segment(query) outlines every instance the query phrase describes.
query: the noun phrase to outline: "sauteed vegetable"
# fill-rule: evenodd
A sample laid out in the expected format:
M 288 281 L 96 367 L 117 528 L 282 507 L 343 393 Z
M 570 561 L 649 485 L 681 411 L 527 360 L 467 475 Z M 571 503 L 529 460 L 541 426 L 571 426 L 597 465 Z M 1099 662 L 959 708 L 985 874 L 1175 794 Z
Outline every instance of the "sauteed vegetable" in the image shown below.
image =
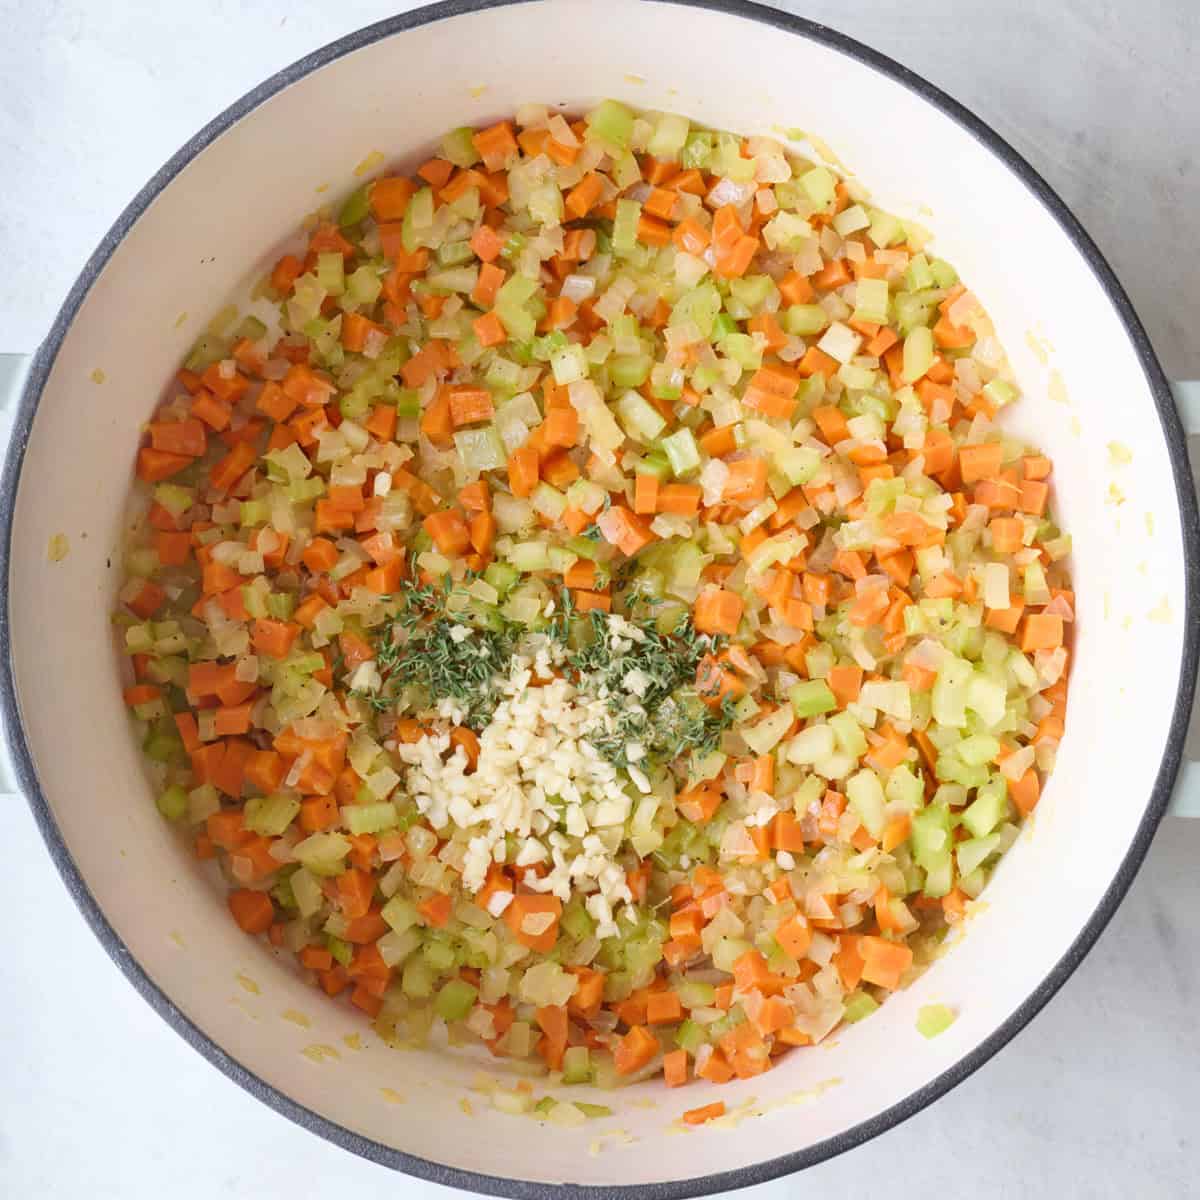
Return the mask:
M 1070 545 L 1049 514 L 1051 462 L 1006 434 L 999 413 L 1018 396 L 987 315 L 917 226 L 874 208 L 859 185 L 765 137 L 744 138 L 607 101 L 578 121 L 534 104 L 485 129 L 455 129 L 413 174 L 381 174 L 311 221 L 256 291 L 252 316 L 223 312 L 195 346 L 150 422 L 136 462 L 141 506 L 116 619 L 134 680 L 124 694 L 160 784 L 158 807 L 222 873 L 236 923 L 290 954 L 329 996 L 345 995 L 391 1040 L 423 1039 L 437 1023 L 501 1056 L 540 1061 L 566 1083 L 743 1078 L 867 1015 L 930 962 L 1036 806 L 1063 730 L 1073 599 L 1065 562 Z

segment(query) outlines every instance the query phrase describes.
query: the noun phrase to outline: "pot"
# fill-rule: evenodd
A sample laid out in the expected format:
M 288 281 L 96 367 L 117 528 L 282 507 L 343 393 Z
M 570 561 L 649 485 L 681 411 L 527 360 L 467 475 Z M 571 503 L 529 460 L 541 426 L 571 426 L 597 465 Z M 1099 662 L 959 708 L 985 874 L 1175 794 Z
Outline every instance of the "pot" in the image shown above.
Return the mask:
M 897 64 L 830 30 L 750 3 L 563 0 L 544 4 L 452 1 L 380 23 L 324 48 L 265 82 L 202 130 L 141 191 L 90 259 L 22 383 L 0 499 L 0 579 L 5 590 L 0 646 L 4 726 L 13 767 L 65 882 L 114 961 L 167 1022 L 227 1075 L 288 1117 L 359 1155 L 445 1184 L 513 1196 L 603 1193 L 672 1197 L 726 1190 L 796 1170 L 865 1141 L 944 1094 L 1010 1039 L 1062 984 L 1093 943 L 1125 893 L 1165 810 L 1178 771 L 1197 670 L 1200 531 L 1180 418 L 1145 334 L 1107 263 L 1060 200 L 1012 149 L 965 109 Z M 288 233 L 374 150 L 411 166 L 451 126 L 486 123 L 532 99 L 582 110 L 604 97 L 685 113 L 703 124 L 753 133 L 799 124 L 820 134 L 886 209 L 921 220 L 990 311 L 1026 396 L 1004 421 L 1052 456 L 1061 523 L 1072 533 L 1078 606 L 1070 713 L 1057 767 L 1036 812 L 947 954 L 871 1019 L 843 1030 L 829 1047 L 793 1054 L 767 1075 L 718 1089 L 699 1081 L 678 1094 L 649 1081 L 606 1096 L 614 1117 L 572 1130 L 502 1115 L 469 1090 L 480 1068 L 497 1077 L 504 1065 L 463 1052 L 393 1050 L 375 1039 L 353 1010 L 328 1002 L 229 920 L 223 899 L 157 813 L 119 698 L 119 662 L 109 619 L 118 589 L 132 465 L 142 423 L 207 318 L 263 273 Z M 723 1098 L 738 1119 L 673 1137 L 682 1110 Z M 919 1007 L 949 1003 L 960 1017 L 942 1037 L 926 1042 L 914 1028 Z

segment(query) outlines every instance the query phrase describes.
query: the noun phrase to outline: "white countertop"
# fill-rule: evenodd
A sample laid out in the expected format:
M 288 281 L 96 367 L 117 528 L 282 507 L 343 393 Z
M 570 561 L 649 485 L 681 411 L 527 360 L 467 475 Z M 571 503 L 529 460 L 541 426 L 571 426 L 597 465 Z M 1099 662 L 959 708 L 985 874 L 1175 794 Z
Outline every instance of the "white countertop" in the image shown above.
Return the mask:
M 1200 1102 L 1200 822 L 1167 820 L 1127 900 L 1089 957 L 1048 1008 L 1001 1054 L 938 1104 L 863 1148 L 797 1176 L 741 1194 L 749 1199 L 903 1193 L 1001 1198 L 1198 1197 Z M 452 1194 L 353 1157 L 291 1125 L 228 1081 L 189 1048 L 139 999 L 101 950 L 63 889 L 24 805 L 0 799 L 0 910 L 10 914 L 0 961 L 0 1033 L 5 1051 L 0 1114 L 0 1197 L 115 1200 L 306 1197 L 320 1194 L 404 1200 Z M 905 62 L 970 106 L 1025 154 L 1075 209 L 1127 286 L 1169 373 L 1200 377 L 1200 273 L 1195 266 L 1200 237 L 1200 94 L 1195 72 L 1200 45 L 1200 6 L 1190 0 L 1065 1 L 1036 6 L 1023 0 L 855 0 L 779 4 L 834 26 Z M 367 0 L 291 0 L 286 6 L 217 0 L 201 5 L 0 0 L 0 180 L 0 352 L 33 350 L 87 254 L 144 180 L 193 132 L 259 80 L 324 42 L 410 5 Z

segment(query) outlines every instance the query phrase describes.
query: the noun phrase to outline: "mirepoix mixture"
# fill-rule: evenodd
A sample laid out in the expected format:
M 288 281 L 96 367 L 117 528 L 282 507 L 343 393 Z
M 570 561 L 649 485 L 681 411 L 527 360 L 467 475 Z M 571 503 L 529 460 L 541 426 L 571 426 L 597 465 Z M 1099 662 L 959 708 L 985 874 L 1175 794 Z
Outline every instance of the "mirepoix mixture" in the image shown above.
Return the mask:
M 561 1083 L 748 1078 L 866 1015 L 927 965 L 1034 809 L 1063 731 L 1073 598 L 1064 563 L 1070 544 L 1048 515 L 1050 461 L 1007 435 L 997 414 L 1018 396 L 988 318 L 949 264 L 928 253 L 926 232 L 873 207 L 860 186 L 764 137 L 744 138 L 607 101 L 577 121 L 533 104 L 487 129 L 454 129 L 415 174 L 382 174 L 312 221 L 255 292 L 254 315 L 219 314 L 155 410 L 136 462 L 142 504 L 116 618 L 135 680 L 124 697 L 161 784 L 158 807 L 222 873 L 237 924 L 294 956 L 316 986 L 359 1007 L 389 1040 L 422 1039 L 437 1025 L 500 1056 L 539 1062 Z

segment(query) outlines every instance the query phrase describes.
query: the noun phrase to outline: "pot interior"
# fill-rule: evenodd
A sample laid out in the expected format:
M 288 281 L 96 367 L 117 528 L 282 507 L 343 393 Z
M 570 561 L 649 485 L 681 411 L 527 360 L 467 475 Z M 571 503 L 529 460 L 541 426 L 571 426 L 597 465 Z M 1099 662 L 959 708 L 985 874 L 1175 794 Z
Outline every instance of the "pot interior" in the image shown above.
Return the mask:
M 464 1170 L 510 1179 L 607 1185 L 691 1180 L 814 1149 L 903 1104 L 977 1050 L 1041 989 L 1062 979 L 1060 962 L 1101 907 L 1151 804 L 1180 689 L 1185 607 L 1184 535 L 1167 441 L 1139 355 L 1116 308 L 1082 253 L 1015 171 L 934 103 L 847 52 L 745 16 L 636 0 L 490 8 L 401 30 L 332 57 L 233 120 L 186 162 L 179 161 L 101 265 L 50 367 L 29 436 L 15 504 L 9 585 L 13 667 L 26 739 L 45 802 L 86 885 L 137 965 L 208 1039 L 270 1087 L 327 1120 L 389 1149 Z M 794 1053 L 764 1077 L 719 1088 L 695 1082 L 679 1093 L 648 1082 L 609 1096 L 614 1118 L 549 1135 L 535 1120 L 500 1115 L 470 1088 L 478 1071 L 503 1078 L 504 1062 L 459 1051 L 395 1051 L 377 1040 L 354 1010 L 327 1002 L 230 921 L 221 894 L 157 814 L 122 708 L 111 625 L 138 429 L 209 316 L 263 274 L 303 216 L 355 185 L 354 167 L 375 150 L 400 165 L 418 162 L 447 128 L 489 122 L 532 100 L 579 112 L 605 97 L 686 114 L 703 125 L 777 136 L 796 126 L 820 136 L 884 208 L 922 222 L 993 316 L 1027 397 L 1004 421 L 1053 456 L 1056 507 L 1073 540 L 1078 613 L 1066 740 L 1040 806 L 951 951 L 912 987 L 825 1047 Z M 676 1137 L 681 1111 L 720 1098 L 746 1119 Z M 914 1030 L 918 1007 L 936 1001 L 959 1009 L 958 1023 L 931 1043 Z M 56 534 L 68 538 L 67 557 L 52 562 L 46 548 Z

